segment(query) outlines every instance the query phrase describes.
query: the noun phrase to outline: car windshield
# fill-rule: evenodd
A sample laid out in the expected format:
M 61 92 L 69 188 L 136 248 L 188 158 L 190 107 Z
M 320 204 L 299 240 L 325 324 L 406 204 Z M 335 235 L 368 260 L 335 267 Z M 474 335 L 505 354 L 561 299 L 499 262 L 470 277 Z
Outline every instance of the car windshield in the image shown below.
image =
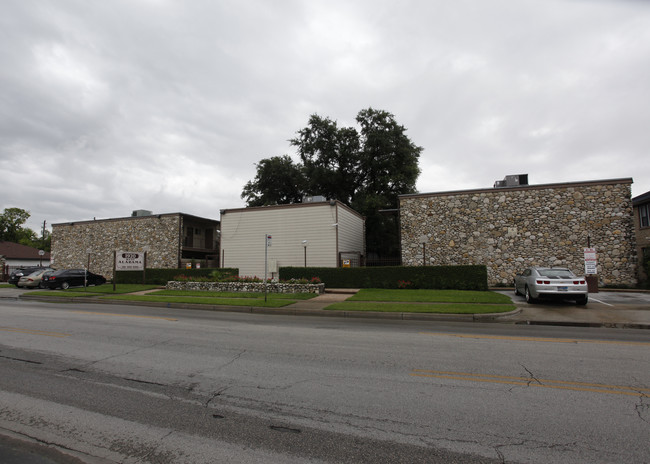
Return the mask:
M 568 269 L 553 268 L 551 269 L 538 269 L 539 274 L 544 277 L 555 278 L 572 278 L 576 276 Z

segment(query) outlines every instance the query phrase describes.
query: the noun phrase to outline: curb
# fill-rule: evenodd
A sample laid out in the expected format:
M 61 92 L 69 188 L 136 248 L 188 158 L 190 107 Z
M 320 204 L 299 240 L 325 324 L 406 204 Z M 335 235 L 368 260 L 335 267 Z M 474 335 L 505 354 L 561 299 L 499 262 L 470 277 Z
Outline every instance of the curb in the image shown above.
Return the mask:
M 274 308 L 268 308 L 252 306 L 240 306 L 212 305 L 185 303 L 169 303 L 117 300 L 101 300 L 94 297 L 52 298 L 45 295 L 24 295 L 17 297 L 6 297 L 6 299 L 18 299 L 58 303 L 85 303 L 182 309 L 201 310 L 205 311 L 276 315 L 330 317 L 364 319 L 419 321 L 498 323 L 518 325 L 541 325 L 570 327 L 641 329 L 650 330 L 650 324 L 622 322 L 603 322 L 557 321 L 527 320 L 508 320 L 509 317 L 522 313 L 522 308 L 517 308 L 513 311 L 502 313 L 472 314 L 408 313 L 401 312 L 395 313 L 364 311 L 340 311 L 311 308 L 299 308 L 300 302 L 286 307 Z

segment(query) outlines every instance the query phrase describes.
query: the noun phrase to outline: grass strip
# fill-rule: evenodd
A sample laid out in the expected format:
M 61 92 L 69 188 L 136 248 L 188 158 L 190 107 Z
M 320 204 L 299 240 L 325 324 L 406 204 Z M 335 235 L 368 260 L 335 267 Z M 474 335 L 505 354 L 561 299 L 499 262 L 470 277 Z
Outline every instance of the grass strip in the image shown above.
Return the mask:
M 207 291 L 201 291 L 197 290 L 193 291 L 179 290 L 161 290 L 152 292 L 147 295 L 163 296 L 167 296 L 208 297 L 231 298 L 250 298 L 255 299 L 264 298 L 264 293 L 260 292 L 229 292 Z M 318 296 L 317 294 L 311 293 L 284 294 L 278 293 L 267 293 L 267 299 L 279 299 L 302 300 L 307 300 Z
M 507 296 L 502 294 L 489 291 L 436 290 L 420 289 L 362 289 L 347 300 L 349 301 L 377 301 L 400 302 L 463 303 L 481 303 L 508 304 L 513 301 Z
M 427 304 L 391 303 L 353 302 L 347 301 L 333 304 L 326 307 L 325 310 L 350 311 L 400 312 L 409 313 L 429 313 L 452 314 L 483 314 L 507 312 L 515 309 L 516 305 L 496 304 L 465 304 L 461 303 L 441 304 Z
M 140 301 L 160 303 L 201 304 L 207 305 L 238 306 L 271 307 L 283 307 L 296 302 L 296 300 L 280 299 L 268 299 L 265 303 L 264 299 L 244 298 L 227 298 L 205 297 L 186 297 L 139 295 L 107 295 L 99 298 L 106 299 L 128 301 Z
M 127 284 L 117 284 L 114 292 L 112 283 L 105 284 L 93 287 L 88 287 L 88 291 L 92 291 L 93 293 L 112 294 L 122 294 L 155 289 L 160 288 L 160 285 Z
M 55 290 L 40 292 L 35 292 L 31 294 L 35 295 L 48 297 L 61 298 L 65 298 L 88 297 L 95 297 L 101 295 L 100 293 L 94 293 L 91 291 L 86 291 L 76 289 L 72 290 Z

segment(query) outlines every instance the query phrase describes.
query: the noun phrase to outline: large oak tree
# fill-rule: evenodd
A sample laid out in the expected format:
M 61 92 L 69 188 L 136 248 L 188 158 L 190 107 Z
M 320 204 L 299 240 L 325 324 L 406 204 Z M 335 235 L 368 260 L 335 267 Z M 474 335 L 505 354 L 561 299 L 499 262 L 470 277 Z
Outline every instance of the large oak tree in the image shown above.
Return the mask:
M 306 127 L 297 131 L 297 135 L 289 142 L 295 148 L 300 161 L 295 164 L 288 155 L 260 160 L 255 179 L 246 184 L 241 195 L 247 202 L 248 206 L 254 206 L 300 202 L 304 196 L 319 195 L 344 202 L 366 217 L 366 244 L 368 252 L 384 258 L 399 256 L 399 223 L 397 215 L 381 213 L 398 207 L 398 195 L 416 192 L 415 185 L 420 172 L 418 164 L 422 148 L 414 144 L 406 134 L 406 129 L 396 121 L 394 115 L 385 111 L 369 108 L 358 112 L 356 119 L 358 127 L 339 127 L 336 121 L 315 114 L 310 117 Z

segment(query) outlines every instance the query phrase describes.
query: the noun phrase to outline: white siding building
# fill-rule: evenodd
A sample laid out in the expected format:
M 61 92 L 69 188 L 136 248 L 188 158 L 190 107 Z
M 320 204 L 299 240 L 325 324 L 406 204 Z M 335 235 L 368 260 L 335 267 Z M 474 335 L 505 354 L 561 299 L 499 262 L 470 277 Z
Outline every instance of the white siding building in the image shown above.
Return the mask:
M 239 275 L 264 277 L 265 250 L 266 234 L 271 236 L 271 245 L 268 249 L 268 264 L 267 277 L 277 278 L 279 268 L 288 266 L 331 267 L 340 267 L 342 259 L 357 258 L 365 255 L 365 219 L 359 214 L 339 201 L 332 200 L 320 202 L 221 210 L 221 267 L 239 268 Z

